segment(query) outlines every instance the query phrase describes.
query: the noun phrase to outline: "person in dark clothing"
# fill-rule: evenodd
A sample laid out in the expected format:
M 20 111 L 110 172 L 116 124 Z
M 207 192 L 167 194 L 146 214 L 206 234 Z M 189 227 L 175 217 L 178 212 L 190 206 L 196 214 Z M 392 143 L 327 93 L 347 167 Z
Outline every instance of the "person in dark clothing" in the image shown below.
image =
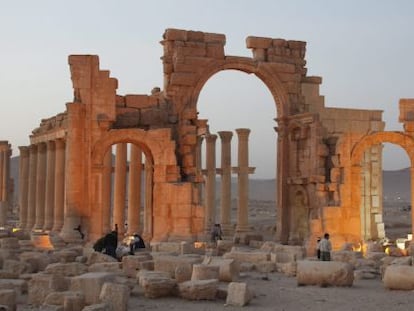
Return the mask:
M 96 241 L 94 245 L 93 244 L 93 249 L 97 252 L 102 252 L 104 250 L 105 246 L 105 236 L 102 237 Z
M 141 248 L 145 248 L 145 243 L 143 239 L 139 234 L 135 233 L 133 237 L 133 239 L 130 243 L 130 254 L 133 255 L 135 251 Z
M 104 237 L 104 241 L 105 253 L 115 258 L 116 258 L 116 250 L 118 242 L 118 238 L 117 233 L 116 231 L 113 231 L 109 233 Z
M 75 228 L 74 229 L 74 230 L 79 232 L 81 236 L 82 241 L 84 238 L 84 234 L 81 229 L 81 225 L 80 224 Z

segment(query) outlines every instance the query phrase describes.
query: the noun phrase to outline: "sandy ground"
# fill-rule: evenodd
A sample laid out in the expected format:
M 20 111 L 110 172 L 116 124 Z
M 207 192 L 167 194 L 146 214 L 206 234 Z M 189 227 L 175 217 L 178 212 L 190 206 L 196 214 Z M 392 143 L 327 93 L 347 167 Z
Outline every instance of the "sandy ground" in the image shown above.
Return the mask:
M 322 310 L 348 311 L 355 310 L 373 311 L 378 310 L 414 310 L 414 293 L 410 291 L 391 291 L 384 288 L 381 280 L 355 280 L 353 287 L 328 287 L 324 288 L 316 286 L 297 286 L 295 277 L 287 277 L 280 273 L 273 273 L 266 275 L 255 272 L 250 272 L 241 275 L 240 282 L 246 282 L 255 291 L 255 296 L 249 305 L 242 308 L 244 310 L 289 310 L 296 311 L 309 310 L 313 311 Z M 128 310 L 146 310 L 169 311 L 176 310 L 215 311 L 224 310 L 228 311 L 241 309 L 240 307 L 226 306 L 224 300 L 208 301 L 189 301 L 178 298 L 149 299 L 144 297 L 142 292 L 138 287 L 131 297 Z

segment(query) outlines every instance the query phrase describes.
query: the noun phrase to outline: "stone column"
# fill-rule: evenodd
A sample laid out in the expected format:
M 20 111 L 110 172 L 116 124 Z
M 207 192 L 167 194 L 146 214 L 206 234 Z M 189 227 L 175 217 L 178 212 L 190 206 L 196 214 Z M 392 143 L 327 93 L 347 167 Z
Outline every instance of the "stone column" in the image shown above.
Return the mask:
M 142 151 L 138 146 L 131 144 L 131 150 L 129 166 L 128 201 L 128 234 L 132 234 L 140 231 L 140 227 L 141 193 L 141 186 L 142 164 Z
M 55 204 L 54 200 L 55 190 L 55 141 L 47 141 L 47 156 L 46 179 L 45 202 L 45 220 L 43 230 L 49 231 L 52 229 L 54 220 L 54 208 Z
M 36 187 L 36 216 L 35 221 L 34 230 L 42 230 L 44 225 L 45 217 L 45 202 L 46 180 L 46 164 L 47 160 L 46 155 L 46 143 L 39 143 L 38 146 L 37 164 Z
M 277 202 L 276 207 L 277 220 L 276 227 L 276 240 L 284 243 L 288 242 L 290 226 L 290 216 L 288 200 L 288 193 L 289 191 L 287 181 L 287 177 L 289 173 L 289 142 L 287 120 L 286 118 L 281 118 L 277 119 L 274 119 L 278 125 L 274 130 L 278 133 L 277 138 L 277 159 L 276 198 Z
M 55 159 L 54 180 L 55 184 L 54 189 L 54 218 L 52 231 L 58 232 L 62 229 L 64 218 L 64 199 L 65 177 L 65 142 L 61 139 L 57 139 L 55 142 Z
M 206 167 L 205 172 L 206 176 L 205 197 L 205 230 L 207 234 L 211 232 L 212 225 L 216 223 L 215 189 L 216 185 L 216 163 L 215 146 L 217 135 L 211 134 L 213 135 L 206 135 Z
M 414 207 L 414 167 L 412 166 L 411 165 L 410 172 L 410 182 L 411 182 L 410 186 L 411 194 L 410 192 L 411 200 L 411 207 L 413 207 Z M 412 229 L 411 233 L 414 237 L 414 212 L 413 208 L 411 208 L 411 223 Z M 412 164 L 412 161 L 411 162 Z
M 28 207 L 28 203 L 29 169 L 29 147 L 25 146 L 19 146 L 20 153 L 19 166 L 19 196 L 20 214 L 19 219 L 20 217 L 20 228 L 25 230 L 27 225 Z
M 237 222 L 236 233 L 243 233 L 249 231 L 248 222 L 248 201 L 249 183 L 249 179 L 248 174 L 253 173 L 252 168 L 249 168 L 248 149 L 248 138 L 250 133 L 250 129 L 241 128 L 236 130 L 238 137 L 238 165 L 237 169 L 238 177 L 238 207 Z
M 144 220 L 143 237 L 146 241 L 150 241 L 153 235 L 153 212 L 152 208 L 153 208 L 152 204 L 153 200 L 153 163 L 146 155 L 145 160 L 145 191 Z
M 84 199 L 84 180 L 85 176 L 83 160 L 85 155 L 84 146 L 84 141 L 85 119 L 84 115 L 85 105 L 80 103 L 67 103 L 67 129 L 65 163 L 65 199 L 64 224 L 60 234 L 65 242 L 79 242 L 81 239 L 79 232 L 73 229 L 81 224 L 82 211 L 86 206 Z
M 196 157 L 195 157 L 197 173 L 201 178 L 202 176 L 202 145 L 204 138 L 203 136 L 198 136 L 197 138 L 196 153 Z M 202 204 L 203 200 L 203 184 L 204 183 L 200 182 L 197 184 L 198 194 L 198 204 Z
M 5 153 L 1 148 L 0 151 L 0 201 L 1 203 L 4 199 L 3 198 L 3 177 L 5 172 L 4 171 L 4 165 Z
M 28 193 L 28 205 L 27 220 L 27 224 L 26 229 L 30 231 L 32 230 L 35 222 L 36 212 L 36 184 L 37 176 L 36 178 L 37 168 L 37 145 L 30 145 L 29 150 L 29 170 Z
M 10 165 L 11 147 L 6 141 L 3 152 L 3 165 L 2 180 L 3 178 L 2 187 L 2 201 L 6 202 L 6 204 L 8 204 L 11 198 L 9 198 L 9 194 L 10 186 L 9 187 L 10 179 Z
M 231 214 L 231 141 L 233 134 L 231 131 L 218 131 L 221 141 L 221 171 L 220 169 L 221 177 L 221 211 L 220 215 L 221 223 L 222 230 L 225 236 L 232 235 Z
M 113 222 L 113 226 L 118 225 L 118 232 L 121 237 L 124 232 L 125 212 L 126 190 L 126 176 L 127 154 L 127 145 L 124 143 L 120 143 L 116 145 L 116 153 L 115 172 L 114 199 L 114 205 Z
M 112 180 L 112 147 L 110 147 L 106 153 L 104 158 L 103 169 L 102 192 L 103 190 L 102 201 L 102 229 L 105 234 L 111 230 L 110 222 L 111 214 L 110 216 L 111 206 Z

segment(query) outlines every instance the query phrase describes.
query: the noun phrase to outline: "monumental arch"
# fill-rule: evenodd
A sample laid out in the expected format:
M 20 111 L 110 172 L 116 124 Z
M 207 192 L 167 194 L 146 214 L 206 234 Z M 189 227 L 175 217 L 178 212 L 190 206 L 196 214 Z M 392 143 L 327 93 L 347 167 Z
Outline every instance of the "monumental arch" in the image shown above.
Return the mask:
M 164 50 L 162 58 L 164 81 L 163 88 L 155 87 L 150 94 L 116 94 L 118 82 L 108 71 L 100 69 L 98 55 L 71 55 L 69 61 L 74 97 L 63 113 L 41 121 L 40 126 L 33 130 L 28 147 L 22 146 L 21 173 L 28 195 L 21 194 L 21 228 L 57 232 L 67 242 L 79 240 L 79 233 L 73 229 L 80 225 L 88 240 L 93 240 L 127 220 L 130 232 L 138 231 L 151 241 L 185 240 L 193 241 L 205 239 L 211 223 L 219 219 L 231 233 L 238 235 L 248 234 L 247 202 L 248 176 L 255 171 L 248 163 L 248 139 L 250 130 L 245 128 L 236 129 L 239 164 L 222 161 L 220 169 L 215 164 L 215 143 L 220 136 L 224 159 L 233 135 L 229 130 L 210 134 L 208 120 L 198 119 L 197 102 L 200 92 L 208 79 L 218 72 L 232 69 L 255 75 L 266 85 L 273 97 L 276 110 L 275 122 L 277 155 L 275 240 L 292 244 L 305 244 L 310 250 L 318 237 L 329 231 L 335 248 L 345 242 L 358 243 L 379 234 L 383 225 L 381 217 L 374 216 L 381 213 L 381 183 L 360 184 L 362 174 L 377 180 L 381 173 L 381 142 L 393 142 L 401 145 L 412 159 L 412 132 L 411 121 L 414 102 L 406 99 L 400 106 L 400 120 L 405 126 L 404 132 L 393 134 L 385 133 L 382 111 L 325 107 L 324 98 L 318 91 L 323 78 L 307 75 L 305 56 L 306 42 L 249 36 L 245 42 L 253 57 L 228 56 L 224 53 L 225 35 L 167 28 L 161 42 Z M 214 183 L 217 175 L 222 175 L 224 185 L 221 196 L 228 203 L 229 194 L 227 188 L 231 174 L 237 174 L 239 194 L 238 215 L 234 233 L 230 230 L 228 206 L 221 204 L 220 219 L 216 214 Z M 134 196 L 142 176 L 145 184 L 144 199 Z M 200 149 L 204 143 L 207 148 L 207 167 L 203 168 Z M 140 203 L 144 200 L 143 227 L 139 225 L 138 217 Z M 361 207 L 367 207 L 367 215 L 362 226 Z M 112 148 L 117 150 L 113 164 Z M 201 191 L 206 193 L 206 201 L 202 200 Z M 111 184 L 114 189 L 111 200 Z

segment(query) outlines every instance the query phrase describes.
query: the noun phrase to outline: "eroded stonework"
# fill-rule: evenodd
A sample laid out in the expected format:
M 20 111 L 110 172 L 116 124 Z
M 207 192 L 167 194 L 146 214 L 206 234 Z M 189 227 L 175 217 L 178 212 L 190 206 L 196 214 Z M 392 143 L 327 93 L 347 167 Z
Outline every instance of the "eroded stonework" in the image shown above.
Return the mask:
M 22 160 L 21 168 L 27 179 L 28 198 L 22 206 L 21 226 L 29 230 L 33 228 L 58 231 L 67 242 L 79 239 L 78 232 L 72 229 L 80 225 L 90 240 L 95 240 L 117 223 L 122 233 L 141 232 L 152 241 L 201 239 L 218 217 L 201 199 L 200 192 L 205 178 L 215 179 L 217 173 L 228 177 L 231 173 L 229 164 L 223 163 L 221 170 L 213 166 L 203 171 L 201 165 L 200 145 L 204 139 L 211 141 L 207 120 L 198 119 L 197 106 L 198 97 L 207 80 L 218 72 L 233 69 L 256 75 L 266 86 L 272 94 L 277 112 L 275 129 L 278 135 L 277 143 L 276 226 L 276 239 L 284 243 L 303 244 L 311 248 L 317 237 L 328 231 L 335 247 L 345 242 L 358 243 L 364 240 L 384 237 L 384 225 L 382 221 L 381 144 L 387 141 L 402 146 L 413 160 L 413 141 L 414 100 L 402 100 L 400 121 L 405 125 L 405 132 L 383 132 L 382 111 L 335 108 L 327 108 L 318 90 L 323 78 L 307 76 L 305 56 L 306 42 L 270 38 L 250 37 L 246 39 L 247 48 L 252 50 L 252 57 L 227 56 L 224 52 L 225 35 L 174 29 L 166 29 L 161 43 L 164 48 L 163 62 L 164 88 L 154 88 L 150 94 L 120 95 L 116 93 L 118 82 L 105 70 L 100 70 L 98 55 L 70 55 L 69 62 L 74 92 L 73 102 L 68 103 L 64 112 L 54 117 L 42 120 L 39 128 L 32 130 L 30 152 Z M 240 191 L 246 192 L 246 177 L 255 170 L 246 161 L 232 171 L 238 174 Z M 244 198 L 241 202 L 236 228 L 237 234 L 248 230 Z M 125 213 L 125 197 L 134 193 L 133 187 L 142 181 L 145 185 L 144 199 L 140 197 L 128 197 L 127 217 Z M 222 205 L 220 216 L 225 229 L 232 233 L 229 225 L 228 206 Z M 246 129 L 238 129 L 239 144 L 245 139 L 245 147 L 239 148 L 239 154 L 248 154 Z M 114 189 L 114 207 L 110 203 L 112 170 L 115 174 L 113 184 L 124 185 Z M 134 155 L 127 160 L 125 144 L 134 145 Z M 108 150 L 117 145 L 115 168 Z M 228 198 L 227 188 L 222 188 L 222 197 Z M 144 211 L 140 213 L 140 200 L 145 201 Z M 225 133 L 220 135 L 223 144 L 227 143 Z M 128 228 L 123 228 L 123 222 L 128 222 Z

